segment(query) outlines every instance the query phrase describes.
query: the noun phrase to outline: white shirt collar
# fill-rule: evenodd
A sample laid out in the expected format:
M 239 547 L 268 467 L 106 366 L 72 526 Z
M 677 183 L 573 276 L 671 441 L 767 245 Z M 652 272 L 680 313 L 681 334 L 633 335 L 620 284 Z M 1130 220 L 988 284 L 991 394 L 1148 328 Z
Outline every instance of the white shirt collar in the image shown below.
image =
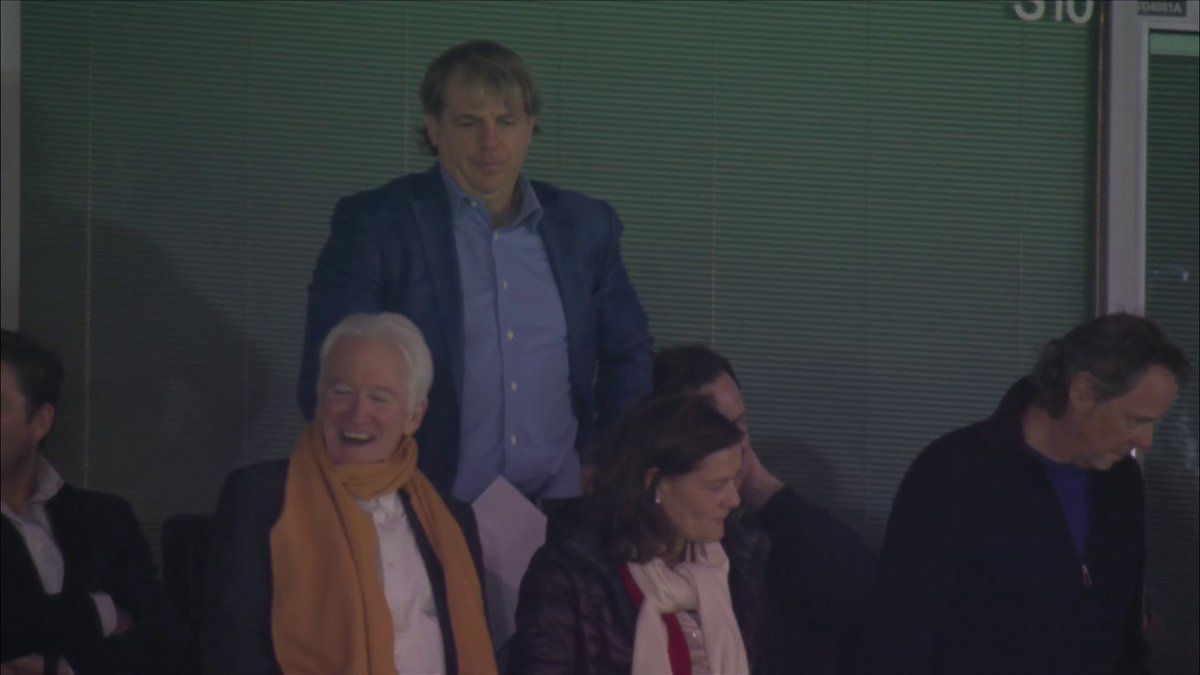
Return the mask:
M 39 455 L 37 461 L 37 475 L 35 491 L 20 510 L 25 511 L 31 505 L 43 506 L 59 492 L 65 483 L 61 476 L 53 466 L 43 457 Z M 14 519 L 19 515 L 12 510 L 7 503 L 0 502 L 4 514 Z

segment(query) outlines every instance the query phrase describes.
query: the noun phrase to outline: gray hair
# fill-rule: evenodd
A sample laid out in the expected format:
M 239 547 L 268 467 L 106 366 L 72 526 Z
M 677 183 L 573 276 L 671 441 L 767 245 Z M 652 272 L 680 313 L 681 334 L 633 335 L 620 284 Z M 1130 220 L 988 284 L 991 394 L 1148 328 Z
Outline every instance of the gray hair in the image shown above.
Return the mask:
M 1095 318 L 1076 327 L 1062 337 L 1049 341 L 1042 350 L 1040 358 L 1029 374 L 1038 391 L 1037 402 L 1054 418 L 1060 418 L 1067 411 L 1071 383 L 1075 375 L 1082 372 L 1090 373 L 1095 379 L 1098 400 L 1103 401 L 1119 397 L 1132 389 L 1150 366 L 1156 365 L 1169 370 L 1180 387 L 1188 383 L 1191 373 L 1191 365 L 1186 355 L 1173 343 L 1160 326 L 1150 319 L 1125 313 L 1115 313 Z
M 327 357 L 339 340 L 349 337 L 360 337 L 374 339 L 394 347 L 400 352 L 408 371 L 409 407 L 416 407 L 426 402 L 433 378 L 433 367 L 431 354 L 420 330 L 412 321 L 400 314 L 391 312 L 359 313 L 345 317 L 328 333 L 320 349 L 320 368 L 318 378 L 318 394 L 323 385 Z

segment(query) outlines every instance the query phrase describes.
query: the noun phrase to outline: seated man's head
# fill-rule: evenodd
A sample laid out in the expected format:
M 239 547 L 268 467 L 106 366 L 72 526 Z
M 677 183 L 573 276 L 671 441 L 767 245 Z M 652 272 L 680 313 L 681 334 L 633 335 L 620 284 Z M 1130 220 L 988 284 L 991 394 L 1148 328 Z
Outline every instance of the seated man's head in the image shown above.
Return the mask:
M 2 421 L 2 441 L 3 473 L 8 474 L 19 467 L 28 466 L 52 429 L 63 380 L 63 369 L 58 356 L 29 335 L 3 329 L 0 351 L 0 417 Z
M 710 398 L 713 405 L 728 419 L 733 422 L 745 433 L 744 440 L 747 448 L 751 444 L 746 421 L 746 410 L 736 375 L 729 361 L 708 347 L 701 345 L 685 345 L 663 348 L 657 352 L 654 362 L 654 391 L 659 394 L 673 391 L 696 394 Z
M 606 437 L 593 449 L 592 460 L 597 468 L 591 497 L 593 513 L 608 543 L 628 559 L 643 562 L 654 557 L 669 557 L 678 554 L 686 542 L 718 542 L 724 535 L 724 520 L 740 501 L 734 480 L 741 466 L 743 432 L 714 408 L 706 398 L 690 395 L 670 394 L 651 398 L 626 412 Z
M 420 86 L 420 96 L 424 113 L 421 141 L 424 148 L 438 158 L 442 167 L 462 190 L 490 202 L 495 197 L 509 197 L 517 180 L 536 130 L 541 98 L 531 70 L 515 52 L 496 42 L 477 40 L 457 45 L 445 51 L 429 65 Z
M 382 462 L 392 455 L 402 439 L 416 432 L 424 416 L 433 374 L 432 360 L 420 330 L 408 319 L 398 314 L 356 314 L 345 318 L 330 331 L 321 348 L 315 420 L 321 425 L 326 448 L 333 464 Z
M 1038 391 L 1036 402 L 1057 424 L 1067 447 L 1061 449 L 1072 463 L 1085 468 L 1106 470 L 1136 448 L 1146 451 L 1152 445 L 1154 425 L 1166 415 L 1180 387 L 1188 381 L 1191 368 L 1187 358 L 1169 339 L 1159 326 L 1149 319 L 1122 313 L 1096 318 L 1079 326 L 1045 346 L 1030 375 Z

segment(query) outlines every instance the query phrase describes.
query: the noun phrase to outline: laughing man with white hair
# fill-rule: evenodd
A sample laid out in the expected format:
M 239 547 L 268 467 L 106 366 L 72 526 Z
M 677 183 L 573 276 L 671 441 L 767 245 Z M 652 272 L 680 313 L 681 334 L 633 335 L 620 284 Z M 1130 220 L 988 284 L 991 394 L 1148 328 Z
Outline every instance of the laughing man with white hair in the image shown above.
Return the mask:
M 467 506 L 441 494 L 417 468 L 418 448 L 413 436 L 424 418 L 433 372 L 431 356 L 419 329 L 403 315 L 384 313 L 347 316 L 330 331 L 321 348 L 315 420 L 304 430 L 290 458 L 259 463 L 233 471 L 224 484 L 217 513 L 205 647 L 205 670 L 214 673 L 493 673 L 497 672 L 483 607 L 479 541 L 473 514 Z

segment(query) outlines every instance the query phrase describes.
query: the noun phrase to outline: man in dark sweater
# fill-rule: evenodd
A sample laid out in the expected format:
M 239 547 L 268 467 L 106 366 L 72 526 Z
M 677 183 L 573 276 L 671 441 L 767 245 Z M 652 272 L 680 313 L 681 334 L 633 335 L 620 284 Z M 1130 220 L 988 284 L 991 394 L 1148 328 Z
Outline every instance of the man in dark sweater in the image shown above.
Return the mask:
M 1135 454 L 1150 448 L 1155 424 L 1165 416 L 1192 370 L 1186 357 L 1151 320 L 1126 314 L 1114 314 L 1089 321 L 1047 344 L 1030 375 L 1012 386 L 990 418 L 939 438 L 916 458 L 898 490 L 881 552 L 877 580 L 868 608 L 858 672 L 866 674 L 913 673 L 1059 675 L 1145 672 L 1146 650 L 1141 631 L 1145 540 L 1143 484 Z

